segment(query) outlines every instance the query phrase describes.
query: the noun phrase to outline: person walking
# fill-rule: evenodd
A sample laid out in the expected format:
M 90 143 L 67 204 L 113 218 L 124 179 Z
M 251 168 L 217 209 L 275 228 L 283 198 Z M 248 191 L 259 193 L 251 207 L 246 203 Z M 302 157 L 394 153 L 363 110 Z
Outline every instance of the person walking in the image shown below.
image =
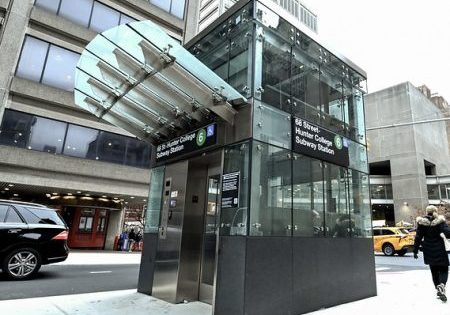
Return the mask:
M 129 252 L 132 252 L 134 248 L 134 246 L 136 242 L 136 234 L 133 227 L 131 229 L 128 234 L 129 242 Z
M 424 258 L 424 263 L 430 266 L 433 282 L 437 291 L 437 296 L 445 303 L 447 300 L 445 289 L 448 277 L 448 272 L 449 260 L 448 255 L 445 249 L 444 241 L 440 234 L 443 233 L 448 239 L 450 236 L 450 229 L 446 223 L 445 217 L 441 215 L 438 215 L 437 208 L 431 205 L 426 207 L 426 215 L 417 217 L 417 228 L 414 246 L 414 258 L 417 259 L 420 245 L 422 247 Z

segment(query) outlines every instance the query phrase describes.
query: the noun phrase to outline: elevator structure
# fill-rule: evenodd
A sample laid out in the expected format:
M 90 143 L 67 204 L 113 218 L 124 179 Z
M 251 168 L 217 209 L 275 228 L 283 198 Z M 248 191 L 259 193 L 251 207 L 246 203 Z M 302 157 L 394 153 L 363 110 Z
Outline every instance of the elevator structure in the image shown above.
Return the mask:
M 316 35 L 271 0 L 241 0 L 183 47 L 150 22 L 134 22 L 111 29 L 97 36 L 86 48 L 77 67 L 75 95 L 76 103 L 98 117 L 122 128 L 153 145 L 151 179 L 145 222 L 144 245 L 137 291 L 174 303 L 201 301 L 211 305 L 214 315 L 250 315 L 299 314 L 376 295 L 376 289 L 363 102 L 366 73 L 352 62 L 328 47 Z

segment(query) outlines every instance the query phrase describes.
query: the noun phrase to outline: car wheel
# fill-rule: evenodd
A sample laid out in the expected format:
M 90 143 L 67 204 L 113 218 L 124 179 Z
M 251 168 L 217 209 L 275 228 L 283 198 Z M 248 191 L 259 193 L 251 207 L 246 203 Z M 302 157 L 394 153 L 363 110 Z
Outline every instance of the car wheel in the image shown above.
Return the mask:
M 404 256 L 407 252 L 407 250 L 399 250 L 398 252 L 397 250 L 397 254 L 400 256 Z
M 41 266 L 41 257 L 39 253 L 35 250 L 31 248 L 24 248 L 22 249 L 17 249 L 8 254 L 4 260 L 2 266 L 3 270 L 10 279 L 16 280 L 20 280 L 29 278 L 33 276 L 37 273 Z
M 393 256 L 395 252 L 395 250 L 393 246 L 391 244 L 387 243 L 388 244 L 384 244 L 382 249 L 383 253 L 387 256 Z

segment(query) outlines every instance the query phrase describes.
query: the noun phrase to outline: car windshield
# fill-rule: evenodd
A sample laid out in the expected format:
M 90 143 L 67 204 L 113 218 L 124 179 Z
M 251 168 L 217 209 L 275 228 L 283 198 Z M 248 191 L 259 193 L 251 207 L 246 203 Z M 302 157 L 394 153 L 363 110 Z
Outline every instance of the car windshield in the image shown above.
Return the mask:
M 33 207 L 26 206 L 17 207 L 21 215 L 23 216 L 27 223 L 32 224 L 45 224 L 60 225 L 67 226 L 63 220 L 55 210 L 47 208 Z

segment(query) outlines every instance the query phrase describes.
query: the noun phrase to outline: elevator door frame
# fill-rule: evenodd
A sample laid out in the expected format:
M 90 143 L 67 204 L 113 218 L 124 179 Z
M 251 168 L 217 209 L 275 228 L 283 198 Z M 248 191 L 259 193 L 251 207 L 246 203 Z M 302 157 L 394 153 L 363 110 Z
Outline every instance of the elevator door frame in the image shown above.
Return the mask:
M 200 269 L 199 277 L 198 296 L 199 301 L 209 304 L 214 305 L 217 274 L 217 269 L 219 237 L 220 211 L 222 167 L 222 162 L 220 164 L 212 167 L 208 167 L 207 178 L 206 176 L 205 198 L 203 222 L 202 244 L 201 248 Z M 206 225 L 207 221 L 208 200 L 209 194 L 209 179 L 217 177 L 218 181 L 217 185 L 218 193 L 216 197 L 216 202 L 215 225 L 214 231 L 215 237 L 213 272 L 213 281 L 212 285 L 206 284 L 202 282 L 203 278 L 203 273 L 205 266 Z

